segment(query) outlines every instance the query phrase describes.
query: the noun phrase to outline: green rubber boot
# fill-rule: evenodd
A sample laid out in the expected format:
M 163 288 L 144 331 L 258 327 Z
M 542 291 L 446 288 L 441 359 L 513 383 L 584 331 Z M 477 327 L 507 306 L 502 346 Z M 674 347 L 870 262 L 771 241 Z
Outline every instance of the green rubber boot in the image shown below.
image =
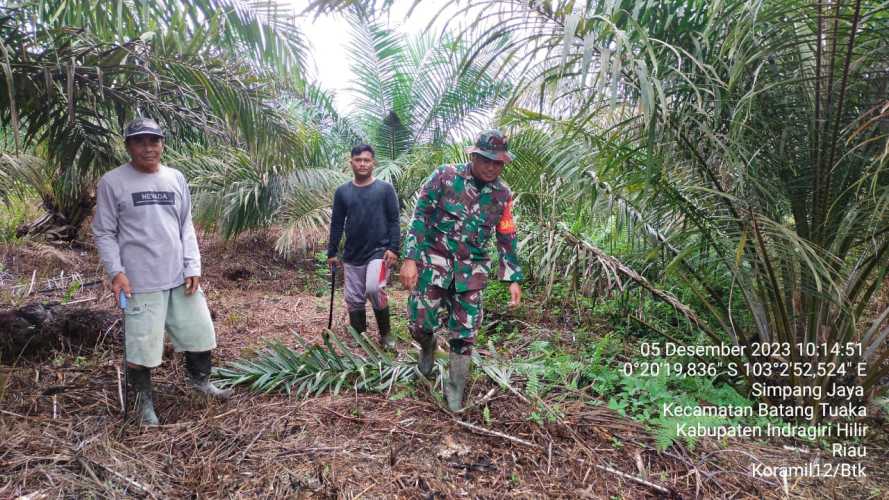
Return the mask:
M 458 354 L 454 352 L 449 352 L 449 377 L 445 389 L 445 394 L 448 404 L 449 409 L 453 412 L 458 412 L 463 409 L 462 402 L 465 388 L 470 366 L 471 356 L 467 354 Z
M 350 326 L 357 332 L 361 333 L 366 331 L 366 311 L 362 309 L 357 311 L 349 311 L 349 318 Z
M 202 352 L 185 352 L 185 363 L 188 381 L 189 385 L 196 391 L 211 397 L 222 400 L 228 400 L 234 392 L 230 389 L 221 389 L 217 387 L 208 379 L 211 371 L 211 355 L 210 351 L 204 351 Z
M 160 424 L 154 408 L 152 396 L 152 389 L 150 369 L 145 367 L 133 368 L 135 367 L 127 367 L 130 383 L 134 390 L 136 398 L 136 411 L 143 425 L 150 426 L 156 426 Z
M 387 306 L 386 308 L 379 310 L 374 309 L 374 313 L 377 323 L 380 336 L 380 342 L 384 349 L 392 351 L 395 350 L 396 344 L 395 339 L 391 332 L 390 315 L 390 310 Z
M 421 332 L 419 335 L 415 335 L 415 339 L 417 340 L 421 347 L 418 363 L 418 369 L 422 375 L 428 378 L 430 377 L 434 364 L 434 357 L 437 347 L 435 337 L 432 333 Z

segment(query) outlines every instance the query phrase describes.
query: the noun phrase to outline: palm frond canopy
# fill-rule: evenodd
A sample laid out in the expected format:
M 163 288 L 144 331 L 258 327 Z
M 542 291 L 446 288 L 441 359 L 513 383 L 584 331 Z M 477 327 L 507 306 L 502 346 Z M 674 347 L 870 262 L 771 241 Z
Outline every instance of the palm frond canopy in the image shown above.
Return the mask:
M 74 192 L 77 185 L 87 189 L 102 172 L 125 161 L 118 134 L 125 122 L 137 115 L 156 117 L 169 132 L 170 147 L 179 148 L 213 144 L 245 150 L 255 164 L 272 163 L 278 171 L 289 171 L 302 165 L 301 161 L 315 146 L 312 135 L 300 132 L 276 100 L 279 94 L 301 75 L 304 46 L 299 32 L 285 21 L 285 10 L 273 2 L 248 4 L 223 0 L 190 2 L 116 2 L 107 9 L 90 2 L 43 2 L 4 8 L 0 21 L 4 78 L 0 80 L 0 120 L 14 132 L 16 150 L 36 151 L 48 160 L 56 178 L 70 180 L 57 188 Z M 59 216 L 76 225 L 92 204 L 81 195 L 68 197 L 85 206 L 78 210 L 61 192 L 56 194 Z
M 163 33 L 167 51 L 188 54 L 209 42 L 218 50 L 237 51 L 247 59 L 282 72 L 302 69 L 306 47 L 302 34 L 293 21 L 298 13 L 292 6 L 276 1 L 246 2 L 235 0 L 193 0 L 185 2 L 174 0 L 128 1 L 109 2 L 101 5 L 87 0 L 51 0 L 22 5 L 21 9 L 29 12 L 40 29 L 47 30 L 75 28 L 89 32 L 102 42 L 122 44 L 149 33 Z
M 379 158 L 394 160 L 415 146 L 424 145 L 442 146 L 467 130 L 474 131 L 483 124 L 488 124 L 496 107 L 512 89 L 507 81 L 494 79 L 475 65 L 463 69 L 461 62 L 468 53 L 468 46 L 446 36 L 439 40 L 427 34 L 411 38 L 355 15 L 350 20 L 353 32 L 349 47 L 353 58 L 352 71 L 355 77 L 352 83 L 357 120 L 365 131 L 367 140 L 377 149 Z
M 503 121 L 518 139 L 516 147 L 536 136 L 533 147 L 543 150 L 520 161 L 546 183 L 554 174 L 568 180 L 560 214 L 571 218 L 571 200 L 583 190 L 633 214 L 628 230 L 644 234 L 652 256 L 667 258 L 666 274 L 685 285 L 705 317 L 733 340 L 745 344 L 755 341 L 810 342 L 884 341 L 889 332 L 861 336 L 861 315 L 889 272 L 889 178 L 886 167 L 887 133 L 877 124 L 885 110 L 889 22 L 882 2 L 818 3 L 764 0 L 713 2 L 470 2 L 465 10 L 474 21 L 461 35 L 472 48 L 463 66 L 479 65 L 490 75 L 508 74 L 516 82 Z M 515 179 L 535 210 L 541 206 L 532 194 L 536 187 L 526 179 Z M 870 360 L 885 373 L 873 349 Z

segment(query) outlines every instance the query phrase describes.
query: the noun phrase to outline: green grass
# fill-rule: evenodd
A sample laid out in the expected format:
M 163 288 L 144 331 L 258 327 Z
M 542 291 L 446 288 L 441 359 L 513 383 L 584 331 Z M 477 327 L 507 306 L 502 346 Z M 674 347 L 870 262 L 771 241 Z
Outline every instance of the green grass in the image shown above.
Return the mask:
M 16 243 L 21 239 L 16 236 L 16 231 L 19 226 L 35 219 L 39 216 L 41 212 L 39 200 L 35 197 L 29 197 L 22 199 L 15 197 L 11 197 L 6 203 L 0 202 L 0 243 Z
M 648 340 L 664 340 L 649 325 L 691 344 L 705 343 L 698 333 L 679 318 L 671 307 L 635 290 L 616 293 L 609 298 L 584 296 L 564 283 L 555 283 L 547 296 L 539 284 L 525 282 L 523 298 L 526 302 L 524 313 L 530 317 L 555 318 L 566 315 L 578 321 L 571 335 L 539 338 L 527 343 L 530 332 L 509 320 L 522 313 L 509 310 L 506 305 L 509 299 L 508 284 L 491 279 L 485 291 L 484 304 L 487 319 L 496 316 L 499 320 L 489 324 L 478 333 L 477 344 L 490 346 L 489 350 L 507 356 L 502 365 L 524 383 L 522 391 L 532 403 L 527 419 L 541 424 L 561 420 L 561 405 L 585 393 L 593 398 L 590 404 L 603 404 L 620 414 L 643 423 L 651 430 L 660 448 L 666 448 L 678 440 L 693 448 L 696 439 L 677 436 L 676 426 L 683 423 L 690 426 L 763 425 L 764 419 L 679 418 L 662 416 L 664 404 L 673 403 L 679 405 L 750 406 L 755 403 L 737 393 L 724 375 L 719 377 L 692 377 L 668 376 L 665 369 L 654 376 L 627 369 L 634 362 L 667 363 L 666 359 L 640 357 L 638 343 Z M 629 320 L 628 311 L 644 311 L 645 324 Z M 518 342 L 528 350 L 520 354 L 510 348 Z M 670 363 L 694 360 L 669 359 Z
M 660 449 L 666 448 L 678 439 L 676 429 L 678 424 L 711 426 L 730 425 L 764 425 L 767 420 L 759 418 L 743 419 L 691 418 L 666 417 L 662 415 L 662 406 L 672 402 L 682 406 L 695 406 L 699 404 L 710 404 L 716 406 L 749 406 L 754 403 L 737 393 L 732 387 L 711 378 L 668 376 L 664 370 L 656 376 L 646 376 L 624 369 L 627 360 L 626 339 L 620 334 L 614 332 L 596 339 L 578 337 L 579 349 L 569 353 L 559 346 L 542 340 L 531 343 L 529 359 L 511 361 L 514 370 L 526 379 L 524 393 L 538 405 L 532 408 L 528 418 L 539 423 L 554 421 L 560 419 L 558 401 L 572 399 L 581 388 L 618 413 L 641 422 L 650 428 Z M 683 442 L 692 448 L 696 440 L 689 438 Z M 667 360 L 650 358 L 645 361 L 663 363 Z M 632 355 L 631 360 L 642 359 Z

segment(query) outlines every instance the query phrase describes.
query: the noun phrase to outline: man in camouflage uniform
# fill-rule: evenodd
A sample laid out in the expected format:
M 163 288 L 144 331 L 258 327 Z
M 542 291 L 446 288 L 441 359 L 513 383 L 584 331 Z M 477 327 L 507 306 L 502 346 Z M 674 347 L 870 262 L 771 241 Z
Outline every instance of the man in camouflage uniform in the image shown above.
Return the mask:
M 411 291 L 408 303 L 410 331 L 421 347 L 419 369 L 426 377 L 431 374 L 436 343 L 434 333 L 441 323 L 439 312 L 443 307 L 448 313 L 447 327 L 449 332 L 449 379 L 446 385 L 446 395 L 451 411 L 460 411 L 470 362 L 471 347 L 482 319 L 482 295 L 491 267 L 486 244 L 495 234 L 499 260 L 498 279 L 510 282 L 511 307 L 517 306 L 521 298 L 520 282 L 522 275 L 517 259 L 515 225 L 511 216 L 512 192 L 499 177 L 506 163 L 512 160 L 505 137 L 497 130 L 489 130 L 480 134 L 475 146 L 468 149 L 472 161 L 462 165 L 444 165 L 435 170 L 422 188 L 405 243 L 404 261 L 400 273 L 402 284 Z

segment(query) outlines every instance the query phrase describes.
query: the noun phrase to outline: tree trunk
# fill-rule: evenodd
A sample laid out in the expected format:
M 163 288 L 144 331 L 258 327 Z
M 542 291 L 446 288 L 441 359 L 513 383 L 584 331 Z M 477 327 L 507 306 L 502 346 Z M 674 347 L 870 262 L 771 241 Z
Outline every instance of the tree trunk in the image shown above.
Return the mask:
M 84 222 L 92 213 L 96 198 L 88 193 L 82 193 L 79 201 L 68 206 L 57 207 L 53 200 L 48 200 L 44 197 L 43 205 L 46 212 L 34 221 L 19 226 L 16 231 L 16 235 L 20 238 L 29 235 L 44 235 L 49 242 L 65 243 L 77 240 L 80 236 L 80 231 Z
M 54 303 L 46 304 L 35 302 L 13 310 L 0 311 L 0 362 L 7 364 L 15 363 L 17 360 L 33 358 L 46 353 L 53 348 L 63 348 L 67 350 L 92 350 L 103 336 L 114 324 L 119 317 L 110 311 Z

